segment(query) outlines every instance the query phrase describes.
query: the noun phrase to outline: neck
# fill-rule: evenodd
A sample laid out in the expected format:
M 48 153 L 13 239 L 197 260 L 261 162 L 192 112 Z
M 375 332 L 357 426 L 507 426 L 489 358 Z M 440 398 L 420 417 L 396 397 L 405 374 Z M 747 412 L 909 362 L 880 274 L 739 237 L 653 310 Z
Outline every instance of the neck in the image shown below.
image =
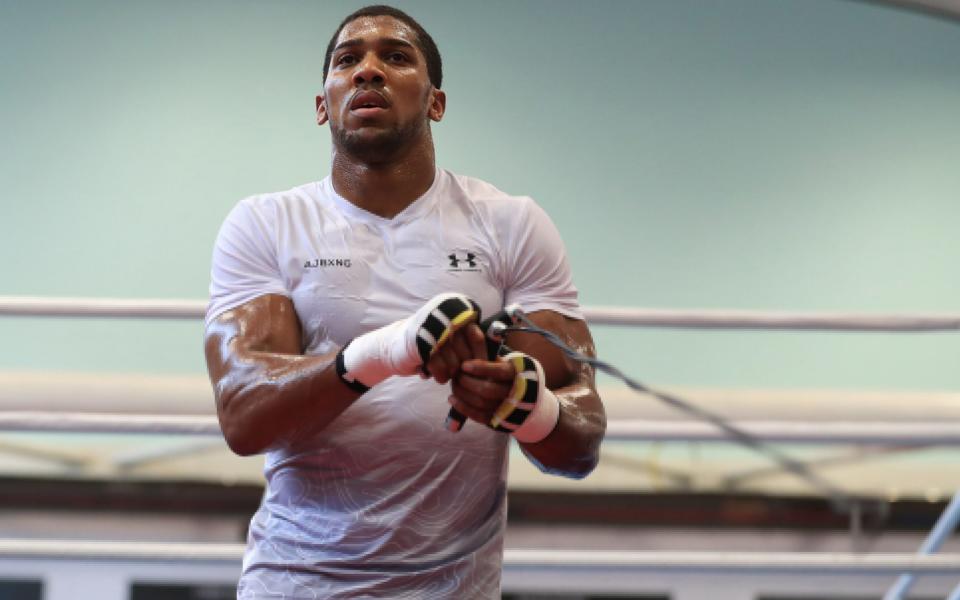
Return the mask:
M 335 147 L 333 152 L 331 180 L 335 191 L 353 204 L 369 212 L 385 218 L 393 218 L 426 192 L 432 184 L 436 173 L 434 149 L 431 139 L 425 143 L 415 145 L 388 160 L 373 162 L 361 160 Z

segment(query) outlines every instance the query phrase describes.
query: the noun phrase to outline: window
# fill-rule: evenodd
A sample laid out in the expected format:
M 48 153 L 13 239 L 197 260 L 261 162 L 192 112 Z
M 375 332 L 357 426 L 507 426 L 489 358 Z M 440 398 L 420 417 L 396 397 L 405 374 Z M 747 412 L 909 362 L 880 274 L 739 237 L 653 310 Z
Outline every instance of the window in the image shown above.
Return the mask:
M 154 583 L 134 583 L 131 588 L 130 600 L 236 600 L 236 584 L 186 584 L 174 585 Z
M 0 579 L 0 598 L 7 600 L 43 600 L 43 583 L 39 580 L 26 580 Z

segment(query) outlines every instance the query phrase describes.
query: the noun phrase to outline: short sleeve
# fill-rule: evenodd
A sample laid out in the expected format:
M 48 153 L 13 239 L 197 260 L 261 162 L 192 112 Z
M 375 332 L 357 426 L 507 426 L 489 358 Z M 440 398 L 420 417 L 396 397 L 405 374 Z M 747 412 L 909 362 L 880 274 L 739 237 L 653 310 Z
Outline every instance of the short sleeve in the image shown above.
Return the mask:
M 262 295 L 271 294 L 289 295 L 278 265 L 275 237 L 277 228 L 263 203 L 255 203 L 251 197 L 240 202 L 229 214 L 220 229 L 214 246 L 211 271 L 210 297 L 206 313 L 205 324 L 209 325 L 219 314 Z
M 519 198 L 521 204 L 508 237 L 504 255 L 506 276 L 505 305 L 519 303 L 525 312 L 540 310 L 553 310 L 569 317 L 583 319 L 578 299 L 578 291 L 574 285 L 564 243 L 557 229 L 545 211 L 529 198 Z

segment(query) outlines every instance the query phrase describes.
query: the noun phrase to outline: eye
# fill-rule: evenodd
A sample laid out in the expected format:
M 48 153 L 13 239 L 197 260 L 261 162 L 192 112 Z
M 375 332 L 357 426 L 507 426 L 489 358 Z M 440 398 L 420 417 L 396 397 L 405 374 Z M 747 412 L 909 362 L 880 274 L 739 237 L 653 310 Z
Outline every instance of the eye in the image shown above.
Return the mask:
M 389 61 L 396 62 L 404 62 L 408 60 L 406 54 L 399 52 L 390 52 L 387 57 Z
M 336 63 L 338 66 L 343 65 L 350 65 L 355 63 L 356 59 L 354 55 L 350 54 L 343 54 L 337 58 Z

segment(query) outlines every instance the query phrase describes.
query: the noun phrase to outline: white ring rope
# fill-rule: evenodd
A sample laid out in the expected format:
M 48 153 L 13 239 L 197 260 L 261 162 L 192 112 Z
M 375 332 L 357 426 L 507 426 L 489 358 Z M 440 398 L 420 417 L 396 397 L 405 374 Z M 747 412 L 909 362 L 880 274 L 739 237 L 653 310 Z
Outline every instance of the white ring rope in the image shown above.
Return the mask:
M 713 570 L 782 573 L 816 572 L 826 574 L 892 575 L 907 570 L 919 574 L 953 575 L 960 571 L 960 554 L 920 555 L 901 553 L 854 554 L 850 553 L 748 552 L 670 552 L 576 551 L 505 549 L 504 554 L 504 568 L 588 569 L 601 568 L 636 570 L 659 570 L 666 569 L 688 571 Z M 0 558 L 17 558 L 87 560 L 241 563 L 245 544 L 127 542 L 18 539 L 0 539 Z
M 941 445 L 960 444 L 960 423 L 928 422 L 855 422 L 747 421 L 734 421 L 735 426 L 753 436 L 766 442 L 787 443 L 820 444 Z M 661 421 L 634 419 L 619 419 L 608 422 L 605 440 L 646 441 L 729 442 L 729 436 L 709 423 L 685 421 Z
M 0 315 L 14 316 L 65 317 L 97 317 L 163 319 L 200 319 L 205 315 L 206 302 L 189 300 L 94 298 L 60 298 L 0 296 Z
M 131 414 L 42 412 L 38 411 L 0 411 L 0 431 L 48 431 L 82 433 L 176 434 L 185 435 L 222 435 L 217 418 L 213 416 L 187 415 L 155 415 Z
M 574 551 L 506 549 L 504 553 L 505 566 L 550 567 L 572 569 L 598 567 L 658 570 L 662 569 L 695 570 L 722 569 L 726 571 L 748 570 L 781 573 L 815 571 L 819 574 L 865 574 L 876 575 L 896 572 L 899 564 L 914 573 L 955 575 L 960 564 L 960 554 L 923 555 L 892 553 L 855 554 L 849 553 L 761 552 L 676 552 Z
M 960 314 L 892 314 L 820 313 L 771 311 L 641 309 L 622 307 L 584 307 L 585 318 L 592 324 L 609 325 L 626 325 L 650 327 L 709 329 L 764 329 L 787 330 L 853 331 L 918 332 L 960 330 Z
M 905 332 L 960 331 L 960 314 L 881 314 L 788 312 L 776 311 L 651 309 L 620 307 L 583 307 L 585 317 L 591 324 L 678 328 L 809 330 L 830 331 L 872 331 Z M 201 300 L 90 298 L 63 298 L 0 296 L 0 316 L 137 318 L 152 319 L 202 319 L 205 313 L 207 303 Z
M 825 444 L 960 445 L 960 423 L 944 422 L 860 422 L 740 421 L 735 423 L 737 427 L 761 440 L 778 443 Z M 84 433 L 168 434 L 221 436 L 221 429 L 215 416 L 199 415 L 43 412 L 39 411 L 0 411 L 0 431 L 48 431 Z M 679 441 L 714 442 L 729 442 L 729 436 L 708 423 L 687 421 L 632 419 L 619 419 L 608 422 L 605 440 L 661 442 Z

